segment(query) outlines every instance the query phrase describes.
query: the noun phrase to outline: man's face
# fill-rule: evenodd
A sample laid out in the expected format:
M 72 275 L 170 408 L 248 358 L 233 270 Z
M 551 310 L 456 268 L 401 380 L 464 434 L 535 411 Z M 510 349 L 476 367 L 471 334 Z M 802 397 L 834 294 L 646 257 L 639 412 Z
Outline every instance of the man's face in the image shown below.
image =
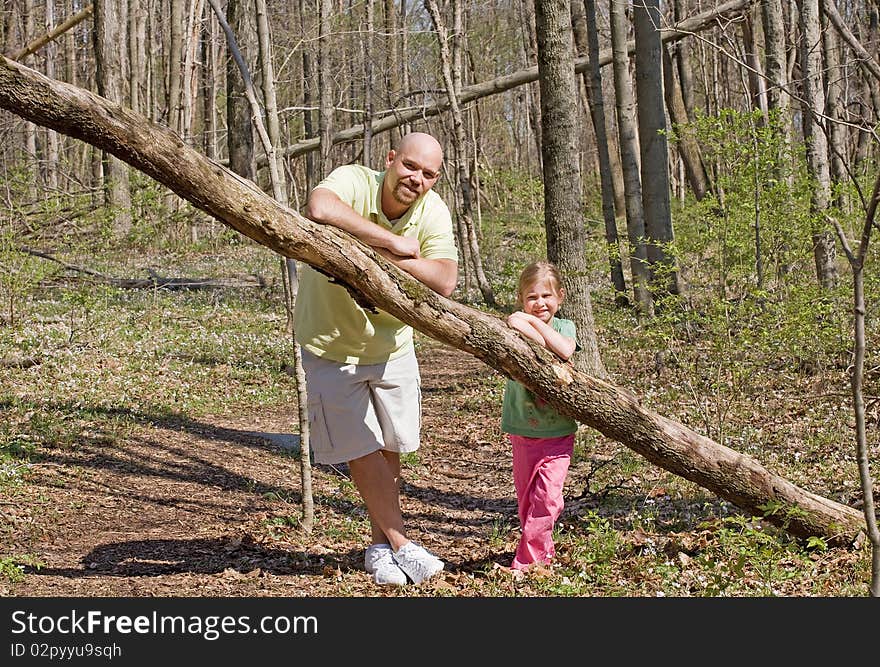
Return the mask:
M 390 150 L 386 160 L 385 184 L 396 203 L 407 208 L 419 197 L 432 188 L 440 177 L 442 164 L 442 154 L 433 144 L 412 142 L 403 146 L 398 151 Z

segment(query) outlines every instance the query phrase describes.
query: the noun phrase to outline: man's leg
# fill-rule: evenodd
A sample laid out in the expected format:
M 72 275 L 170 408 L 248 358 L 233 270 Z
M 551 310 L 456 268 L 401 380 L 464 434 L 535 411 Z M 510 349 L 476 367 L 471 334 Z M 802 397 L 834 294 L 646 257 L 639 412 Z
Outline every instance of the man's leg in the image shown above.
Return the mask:
M 396 551 L 410 540 L 405 535 L 400 503 L 399 494 L 400 460 L 396 453 L 384 451 L 376 451 L 348 462 L 352 478 L 366 506 L 370 518 L 373 544 L 388 543 Z

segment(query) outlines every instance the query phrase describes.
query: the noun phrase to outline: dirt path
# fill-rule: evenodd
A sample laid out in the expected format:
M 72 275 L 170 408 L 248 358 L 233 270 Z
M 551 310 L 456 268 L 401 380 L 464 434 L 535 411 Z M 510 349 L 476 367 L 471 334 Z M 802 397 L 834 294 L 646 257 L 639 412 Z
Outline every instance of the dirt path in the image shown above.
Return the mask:
M 500 396 L 498 373 L 468 355 L 445 347 L 428 346 L 419 352 L 423 378 L 423 443 L 417 459 L 406 471 L 402 502 L 411 536 L 445 557 L 448 571 L 433 584 L 399 590 L 377 589 L 362 568 L 362 553 L 368 533 L 366 515 L 344 471 L 316 465 L 312 475 L 318 528 L 308 537 L 293 524 L 299 515 L 300 481 L 298 457 L 284 452 L 294 438 L 288 435 L 294 407 L 231 418 L 170 418 L 132 413 L 119 416 L 135 425 L 114 441 L 101 433 L 87 433 L 77 449 L 53 450 L 28 473 L 33 493 L 21 503 L 2 505 L 3 518 L 12 526 L 8 552 L 32 555 L 42 566 L 28 569 L 23 582 L 0 584 L 2 595 L 31 596 L 345 596 L 454 594 L 473 589 L 474 581 L 486 577 L 494 562 L 508 564 L 515 546 L 516 513 L 508 450 L 497 425 Z

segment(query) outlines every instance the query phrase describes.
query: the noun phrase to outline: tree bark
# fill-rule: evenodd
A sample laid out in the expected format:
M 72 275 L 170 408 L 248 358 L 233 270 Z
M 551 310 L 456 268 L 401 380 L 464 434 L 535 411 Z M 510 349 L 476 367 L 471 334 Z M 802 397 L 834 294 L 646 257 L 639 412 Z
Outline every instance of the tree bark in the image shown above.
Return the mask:
M 846 113 L 840 102 L 844 94 L 843 82 L 846 76 L 845 69 L 841 64 L 840 49 L 837 32 L 829 25 L 830 19 L 824 15 L 822 22 L 822 47 L 824 62 L 825 105 L 828 130 L 828 157 L 830 165 L 830 186 L 832 194 L 832 206 L 842 210 L 846 208 L 845 193 L 843 189 L 836 186 L 846 185 L 848 178 L 846 165 L 852 162 L 847 154 L 846 143 L 846 128 L 844 124 Z M 822 0 L 823 5 L 832 0 Z
M 798 537 L 820 536 L 832 545 L 849 545 L 864 529 L 864 518 L 859 511 L 806 490 L 763 467 L 756 459 L 717 443 L 641 405 L 631 392 L 580 372 L 541 347 L 527 341 L 498 318 L 440 296 L 377 255 L 371 249 L 333 227 L 315 224 L 271 198 L 246 180 L 186 146 L 176 134 L 123 107 L 68 84 L 53 80 L 0 56 L 0 107 L 35 123 L 98 146 L 175 191 L 179 195 L 233 229 L 287 257 L 303 261 L 339 280 L 362 303 L 373 304 L 435 339 L 469 353 L 505 375 L 519 381 L 554 407 L 639 453 L 650 462 L 699 485 L 755 515 L 765 516 L 768 503 L 777 508 L 764 518 Z
M 124 0 L 99 0 L 95 4 L 94 19 L 95 23 L 94 42 L 96 61 L 96 80 L 99 94 L 120 104 L 126 103 L 122 82 L 125 70 L 124 50 L 120 48 L 124 43 Z M 105 201 L 114 213 L 114 230 L 117 235 L 124 236 L 132 229 L 130 178 L 127 166 L 112 155 L 104 154 L 103 159 L 104 193 Z
M 800 45 L 800 60 L 803 76 L 804 139 L 806 146 L 807 166 L 811 179 L 811 198 L 810 209 L 812 220 L 811 234 L 816 275 L 819 285 L 824 289 L 831 289 L 838 284 L 835 243 L 832 231 L 826 225 L 824 215 L 830 201 L 830 178 L 828 158 L 828 144 L 823 125 L 828 124 L 825 115 L 825 95 L 823 81 L 823 67 L 819 4 L 819 0 L 797 0 L 800 11 L 801 40 Z
M 170 7 L 171 11 L 169 31 L 169 48 L 167 58 L 167 77 L 168 81 L 167 124 L 173 130 L 180 133 L 182 86 L 181 70 L 184 57 L 183 33 L 185 24 L 184 19 L 184 0 L 171 0 Z M 236 11 L 236 1 L 234 0 L 229 5 L 228 13 L 232 21 Z
M 589 74 L 584 72 L 584 80 L 588 93 L 588 104 L 596 141 L 600 179 L 601 201 L 605 232 L 606 245 L 608 249 L 611 285 L 615 288 L 617 305 L 626 305 L 630 302 L 626 295 L 626 286 L 622 267 L 620 239 L 618 234 L 615 211 L 614 174 L 612 170 L 606 120 L 601 70 L 598 61 L 599 48 L 595 4 L 592 0 L 573 0 L 571 4 L 572 26 L 580 56 L 587 55 L 591 64 Z
M 574 321 L 582 351 L 575 355 L 575 364 L 578 369 L 598 377 L 606 377 L 607 373 L 600 356 L 592 309 L 585 250 L 582 184 L 578 158 L 578 138 L 577 87 L 573 65 L 574 53 L 569 0 L 535 0 L 540 94 L 541 101 L 544 190 L 544 211 L 548 259 L 557 265 L 562 275 L 566 290 L 566 299 L 562 306 L 564 316 Z
M 384 32 L 385 70 L 383 78 L 385 85 L 385 98 L 386 108 L 394 110 L 401 101 L 400 45 L 401 31 L 398 21 L 398 12 L 395 0 L 384 0 L 383 4 L 384 10 Z M 400 128 L 392 128 L 389 140 L 389 147 L 396 146 L 401 136 Z
M 43 137 L 45 148 L 44 177 L 47 188 L 52 192 L 57 192 L 59 183 L 58 173 L 59 163 L 59 138 L 53 130 L 46 130 Z M 45 74 L 50 78 L 57 78 L 56 71 L 58 52 L 57 45 L 53 40 L 46 45 L 45 62 Z M 45 10 L 45 23 L 47 30 L 50 30 L 55 21 L 55 0 L 45 0 L 44 4 Z
M 535 24 L 536 20 L 535 13 L 535 0 L 519 0 L 522 17 L 523 33 L 523 44 L 527 62 L 534 69 L 535 77 L 529 80 L 529 84 L 526 88 L 526 95 L 528 102 L 527 111 L 529 123 L 536 146 L 536 153 L 539 164 L 543 154 L 542 141 L 542 125 L 539 86 L 530 84 L 538 80 L 537 51 L 537 33 Z
M 610 13 L 614 83 L 620 156 L 624 179 L 627 230 L 634 301 L 642 316 L 652 316 L 654 311 L 653 301 L 649 290 L 650 276 L 645 238 L 645 228 L 638 158 L 639 152 L 634 114 L 634 106 L 629 73 L 629 61 L 626 46 L 627 24 L 624 5 L 612 1 Z
M 746 75 L 750 100 L 750 107 L 760 109 L 766 118 L 767 110 L 768 112 L 766 81 L 758 53 L 757 39 L 755 33 L 755 24 L 752 10 L 745 13 L 740 26 L 742 38 L 746 68 Z
M 227 57 L 226 74 L 227 147 L 230 167 L 233 171 L 251 180 L 256 180 L 255 150 L 254 131 L 251 120 L 250 107 L 247 100 L 243 79 L 231 55 Z M 252 15 L 246 11 L 245 0 L 229 0 L 227 4 L 226 18 L 236 38 L 240 50 L 248 69 L 252 69 L 253 55 L 253 45 L 255 41 L 255 30 Z
M 686 115 L 689 121 L 693 122 L 695 118 L 695 108 L 693 86 L 693 73 L 690 59 L 691 49 L 685 47 L 686 42 L 682 40 L 675 45 L 674 60 L 680 84 L 680 91 Z M 689 0 L 673 0 L 673 19 L 676 25 L 685 20 L 687 16 Z
M 675 76 L 672 58 L 666 47 L 662 47 L 662 52 L 664 83 L 664 95 L 668 112 L 676 132 L 678 140 L 678 148 L 687 179 L 695 198 L 698 202 L 704 198 L 708 190 L 708 179 L 698 142 L 691 131 L 685 126 L 690 122 L 680 89 Z
M 642 198 L 647 244 L 647 255 L 651 273 L 651 286 L 655 299 L 680 293 L 678 271 L 672 250 L 673 232 L 671 213 L 666 116 L 664 110 L 662 60 L 661 53 L 663 48 L 659 35 L 661 19 L 659 0 L 634 0 L 633 7 L 636 47 L 635 61 Z

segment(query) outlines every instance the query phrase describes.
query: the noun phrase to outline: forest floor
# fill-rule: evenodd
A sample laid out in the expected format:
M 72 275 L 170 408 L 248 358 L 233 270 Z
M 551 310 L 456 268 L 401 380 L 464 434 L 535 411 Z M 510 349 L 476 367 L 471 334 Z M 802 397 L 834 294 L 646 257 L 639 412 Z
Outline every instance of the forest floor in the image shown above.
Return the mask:
M 417 333 L 415 342 L 422 375 L 423 416 L 421 449 L 403 460 L 402 508 L 409 535 L 445 560 L 445 572 L 420 586 L 377 587 L 362 567 L 370 522 L 345 466 L 312 466 L 315 527 L 303 530 L 295 384 L 289 370 L 290 346 L 276 294 L 256 295 L 252 289 L 191 293 L 105 288 L 49 283 L 28 306 L 21 324 L 0 328 L 0 596 L 67 597 L 431 597 L 639 597 L 864 596 L 870 579 L 870 544 L 844 548 L 796 539 L 695 484 L 651 464 L 631 450 L 585 426 L 580 428 L 565 489 L 565 508 L 555 530 L 557 556 L 554 565 L 515 579 L 508 570 L 519 536 L 509 445 L 499 427 L 504 376 L 473 357 Z M 599 339 L 611 381 L 636 393 L 645 406 L 752 457 L 797 485 L 841 503 L 860 508 L 845 375 L 840 366 L 800 368 L 780 355 L 742 357 L 697 331 L 674 345 L 663 364 L 630 315 L 614 309 L 612 294 L 594 293 Z M 218 255 L 207 254 L 177 271 L 182 275 L 220 275 Z M 173 260 L 127 255 L 133 262 L 169 266 Z M 255 253 L 263 274 L 269 274 L 276 258 Z M 104 272 L 131 275 L 135 269 L 116 267 Z M 878 404 L 871 404 L 870 424 L 876 424 Z M 237 258 L 235 276 L 249 264 Z
M 445 573 L 426 583 L 402 588 L 377 587 L 363 568 L 363 552 L 368 535 L 366 516 L 343 466 L 313 466 L 316 529 L 309 535 L 299 529 L 300 469 L 295 436 L 289 434 L 295 406 L 215 418 L 154 417 L 133 413 L 126 416 L 139 424 L 122 440 L 106 441 L 97 433 L 78 447 L 47 451 L 26 473 L 28 491 L 0 505 L 3 520 L 11 527 L 4 550 L 32 555 L 38 565 L 26 567 L 20 580 L 0 583 L 2 596 L 96 597 L 139 596 L 233 597 L 238 596 L 522 596 L 571 594 L 569 574 L 580 569 L 590 576 L 614 577 L 614 570 L 628 571 L 629 588 L 611 589 L 617 595 L 659 595 L 663 586 L 645 565 L 658 550 L 684 572 L 721 525 L 718 517 L 730 511 L 726 504 L 694 487 L 684 494 L 668 492 L 672 475 L 652 467 L 623 483 L 590 493 L 590 481 L 598 468 L 620 456 L 620 445 L 598 438 L 587 456 L 575 457 L 566 485 L 566 508 L 559 523 L 574 530 L 560 541 L 556 567 L 517 580 L 508 573 L 518 533 L 509 448 L 498 428 L 500 375 L 468 354 L 432 342 L 418 346 L 423 378 L 423 440 L 421 450 L 405 465 L 402 502 L 410 535 L 444 558 Z M 834 550 L 815 557 L 817 567 L 858 566 L 858 551 Z M 601 564 L 601 544 L 608 536 L 596 527 L 596 516 L 604 516 L 616 526 L 616 544 Z M 784 595 L 815 595 L 815 581 L 789 576 Z M 662 528 L 656 532 L 634 524 L 631 513 L 648 507 Z M 683 513 L 691 518 L 691 526 L 675 531 Z M 783 566 L 785 549 L 770 556 Z M 606 507 L 602 499 L 617 498 Z
M 443 575 L 416 588 L 378 588 L 363 569 L 363 551 L 368 534 L 364 511 L 343 466 L 313 466 L 312 477 L 317 528 L 310 536 L 291 528 L 300 512 L 300 471 L 297 436 L 289 433 L 296 405 L 279 406 L 277 410 L 217 418 L 144 419 L 123 441 L 103 442 L 99 436 L 75 450 L 51 451 L 27 473 L 30 492 L 0 506 L 4 519 L 17 529 L 8 550 L 36 555 L 40 567 L 29 567 L 22 581 L 0 585 L 2 595 L 57 596 L 366 596 L 390 594 L 455 594 L 462 586 L 476 592 L 474 577 L 496 580 L 495 585 L 514 587 L 516 581 L 494 565 L 509 565 L 515 545 L 516 506 L 512 483 L 510 453 L 498 430 L 499 404 L 480 398 L 488 384 L 497 384 L 497 373 L 468 354 L 436 344 L 419 352 L 423 378 L 423 443 L 417 457 L 406 464 L 402 500 L 410 535 L 443 557 L 447 565 Z M 569 488 L 576 489 L 579 475 L 573 468 Z

